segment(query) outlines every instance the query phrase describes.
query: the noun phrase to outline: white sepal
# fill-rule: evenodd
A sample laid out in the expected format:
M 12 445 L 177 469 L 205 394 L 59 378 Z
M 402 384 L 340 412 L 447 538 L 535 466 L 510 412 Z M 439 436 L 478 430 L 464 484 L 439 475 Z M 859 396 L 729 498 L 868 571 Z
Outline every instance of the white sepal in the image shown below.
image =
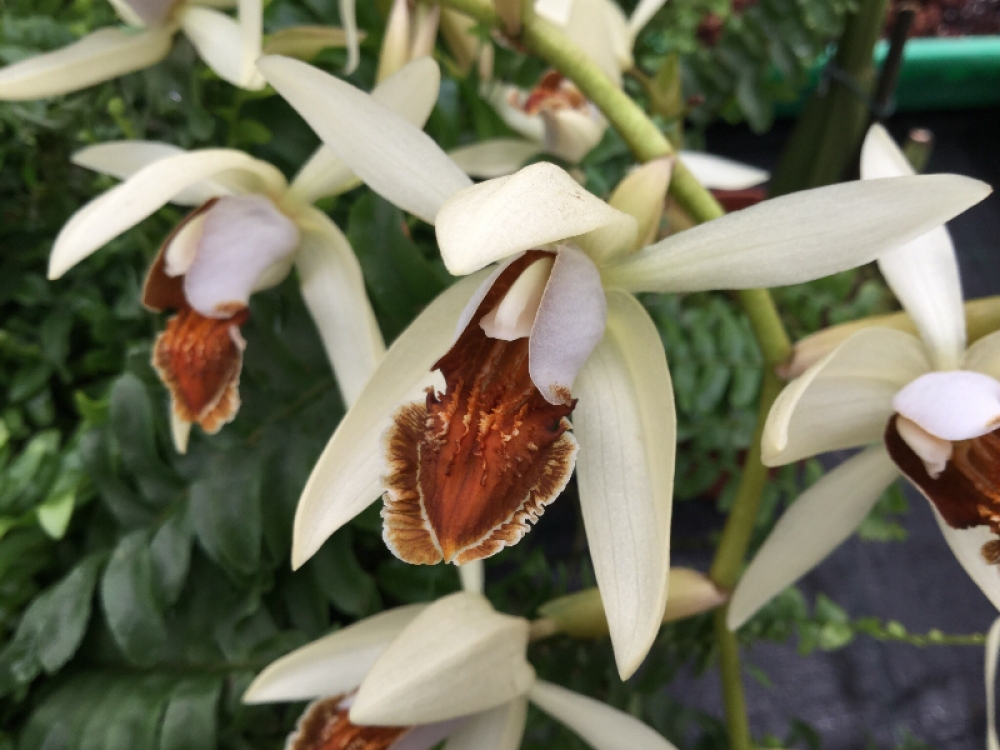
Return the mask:
M 736 630 L 772 598 L 811 570 L 854 532 L 889 485 L 899 476 L 899 472 L 882 445 L 869 448 L 846 461 L 825 475 L 798 497 L 778 522 L 737 585 L 728 607 L 727 624 L 731 630 Z
M 516 750 L 520 747 L 526 721 L 527 707 L 527 700 L 519 697 L 495 708 L 472 715 L 460 729 L 449 740 L 442 750 Z
M 498 138 L 461 147 L 448 152 L 449 157 L 467 174 L 478 179 L 490 179 L 505 176 L 516 172 L 527 161 L 540 153 L 543 147 L 531 141 L 514 138 Z
M 711 189 L 728 190 L 742 190 L 762 184 L 771 178 L 768 171 L 726 158 L 704 152 L 681 150 L 677 153 L 680 161 L 704 187 Z
M 664 210 L 666 197 L 673 170 L 674 161 L 673 157 L 663 157 L 646 163 L 628 174 L 617 186 L 608 201 L 609 205 L 634 217 L 638 225 L 638 229 L 633 247 L 621 248 L 619 255 L 609 255 L 612 246 L 598 247 L 591 252 L 591 256 L 599 266 L 615 259 L 625 252 L 638 250 L 654 241 L 656 237 Z
M 577 464 L 580 503 L 595 573 L 605 609 L 619 672 L 624 680 L 634 673 L 648 652 L 659 629 L 667 597 L 672 490 L 676 443 L 676 420 L 670 376 L 658 330 L 638 301 L 626 293 L 608 293 L 608 320 L 606 334 L 577 377 L 575 391 L 580 401 L 573 416 L 574 432 L 584 459 Z
M 1000 330 L 986 336 L 973 343 L 965 352 L 962 365 L 962 369 L 980 372 L 996 379 L 1000 379 Z

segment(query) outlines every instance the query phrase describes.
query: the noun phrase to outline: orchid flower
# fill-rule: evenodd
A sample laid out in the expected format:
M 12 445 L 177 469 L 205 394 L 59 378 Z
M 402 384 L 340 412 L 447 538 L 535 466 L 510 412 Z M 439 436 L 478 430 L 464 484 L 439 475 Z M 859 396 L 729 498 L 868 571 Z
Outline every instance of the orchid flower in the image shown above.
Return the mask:
M 729 609 L 729 627 L 736 629 L 776 594 L 813 568 L 856 529 L 888 486 L 902 473 L 930 502 L 943 535 L 962 566 L 993 603 L 1000 609 L 1000 483 L 1000 432 L 1000 333 L 989 334 L 967 349 L 960 280 L 952 242 L 945 228 L 940 227 L 878 258 L 879 268 L 917 327 L 920 337 L 891 328 L 868 328 L 855 333 L 789 385 L 779 395 L 767 419 L 762 438 L 762 461 L 769 466 L 783 465 L 824 452 L 862 446 L 870 446 L 828 473 L 799 497 L 776 526 L 739 583 Z M 864 142 L 861 165 L 863 181 L 873 184 L 913 173 L 911 166 L 881 126 L 873 126 Z
M 257 90 L 266 85 L 254 66 L 261 53 L 262 33 L 262 0 L 192 0 L 109 0 L 127 27 L 101 29 L 60 50 L 44 54 L 7 66 L 0 71 L 0 100 L 29 100 L 70 93 L 151 66 L 164 59 L 170 51 L 175 33 L 183 31 L 204 61 L 223 79 L 241 88 Z M 214 8 L 238 6 L 238 21 Z
M 168 236 L 150 270 L 143 292 L 143 303 L 153 311 L 177 310 L 154 345 L 153 363 L 172 395 L 172 429 L 177 450 L 185 451 L 192 422 L 212 434 L 234 418 L 239 406 L 238 388 L 244 343 L 238 329 L 250 317 L 247 306 L 250 293 L 279 283 L 295 264 L 305 301 L 316 322 L 346 403 L 353 403 L 384 353 L 384 344 L 367 298 L 360 266 L 346 238 L 336 225 L 312 204 L 319 198 L 341 192 L 357 183 L 353 173 L 328 149 L 322 146 L 289 185 L 276 167 L 233 149 L 207 149 L 189 152 L 167 144 L 136 141 L 104 144 L 85 149 L 74 156 L 75 163 L 125 180 L 77 212 L 60 232 L 50 257 L 49 277 L 55 279 L 115 237 L 134 226 L 168 202 L 198 207 Z M 423 125 L 436 100 L 440 72 L 431 61 L 417 61 L 380 85 L 372 95 L 417 125 Z
M 520 746 L 529 701 L 570 728 L 596 750 L 616 750 L 625 747 L 641 750 L 672 750 L 673 746 L 648 726 L 622 711 L 537 678 L 526 657 L 530 626 L 526 619 L 498 614 L 481 594 L 463 591 L 443 598 L 430 605 L 411 605 L 384 612 L 336 632 L 288 654 L 267 667 L 248 688 L 243 702 L 256 703 L 319 698 L 306 709 L 286 747 L 290 750 L 318 750 L 329 747 L 361 747 L 380 750 L 428 750 L 446 739 L 445 750 L 514 750 Z
M 330 535 L 384 493 L 384 537 L 397 556 L 414 563 L 462 562 L 488 556 L 519 540 L 570 478 L 579 444 L 579 494 L 592 557 L 621 674 L 628 676 L 637 668 L 656 635 L 665 602 L 676 431 L 673 398 L 665 355 L 656 327 L 633 293 L 747 288 L 804 281 L 858 265 L 929 230 L 988 194 L 985 184 L 959 176 L 910 177 L 840 185 L 769 201 L 643 248 L 656 229 L 670 173 L 670 159 L 651 162 L 624 180 L 609 203 L 594 197 L 557 166 L 540 162 L 514 175 L 475 185 L 424 133 L 350 85 L 298 61 L 271 56 L 258 63 L 264 76 L 374 191 L 435 226 L 445 264 L 453 274 L 473 274 L 443 293 L 401 334 L 323 452 L 300 498 L 294 527 L 293 566 L 300 567 Z M 435 368 L 445 376 L 445 392 L 425 389 L 441 384 Z M 575 410 L 572 433 L 566 418 Z

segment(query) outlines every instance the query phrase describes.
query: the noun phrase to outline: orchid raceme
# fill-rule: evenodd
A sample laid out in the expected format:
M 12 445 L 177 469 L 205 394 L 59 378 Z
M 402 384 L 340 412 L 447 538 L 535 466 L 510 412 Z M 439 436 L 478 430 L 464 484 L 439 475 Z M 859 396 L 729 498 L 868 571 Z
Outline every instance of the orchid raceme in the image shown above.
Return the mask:
M 584 190 L 563 170 L 542 162 L 511 176 L 474 185 L 425 134 L 348 84 L 292 59 L 266 58 L 259 64 L 265 77 L 374 191 L 435 225 L 447 269 L 472 276 L 444 293 L 401 335 L 325 449 L 303 493 L 296 515 L 292 564 L 299 567 L 335 531 L 384 492 L 384 538 L 397 555 L 412 562 L 465 561 L 492 554 L 521 537 L 568 481 L 579 445 L 578 488 L 593 561 L 621 673 L 634 672 L 656 635 L 665 603 L 676 423 L 669 374 L 658 332 L 633 292 L 744 288 L 795 283 L 855 266 L 919 235 L 984 197 L 988 190 L 982 183 L 956 176 L 916 177 L 841 185 L 770 201 L 643 248 L 657 225 L 669 178 L 670 160 L 651 162 L 626 179 L 607 204 Z M 444 374 L 445 389 L 413 402 L 427 387 L 438 385 L 432 368 Z
M 596 750 L 615 750 L 626 747 L 641 750 L 670 750 L 673 746 L 642 722 L 618 710 L 537 678 L 526 658 L 529 621 L 496 613 L 482 595 L 463 591 L 428 605 L 412 605 L 381 613 L 296 650 L 268 666 L 249 687 L 243 701 L 253 703 L 318 699 L 307 708 L 288 744 L 289 750 L 323 750 L 330 747 L 355 747 L 376 750 L 428 750 L 444 740 L 446 750 L 514 750 L 521 745 L 528 700 L 570 728 Z
M 322 146 L 289 185 L 274 166 L 237 151 L 216 149 L 188 152 L 163 143 L 121 142 L 90 147 L 74 156 L 77 164 L 126 180 L 76 213 L 59 234 L 50 258 L 49 275 L 53 279 L 167 203 L 198 206 L 165 241 L 147 277 L 142 301 L 150 310 L 176 310 L 154 347 L 153 363 L 171 392 L 173 433 L 177 449 L 184 452 L 193 422 L 212 434 L 234 417 L 239 405 L 238 387 L 244 343 L 238 329 L 248 318 L 249 294 L 280 282 L 295 264 L 306 303 L 318 327 L 345 400 L 353 403 L 384 353 L 384 345 L 366 295 L 360 267 L 345 236 L 328 217 L 311 204 L 322 197 L 336 194 L 354 185 L 357 179 L 333 153 Z M 432 62 L 422 59 L 386 80 L 373 94 L 413 122 L 423 125 L 436 99 L 439 72 Z
M 864 451 L 849 459 L 811 486 L 781 519 L 738 584 L 729 609 L 729 626 L 736 629 L 768 600 L 820 562 L 861 523 L 882 493 L 902 472 L 930 502 L 944 537 L 963 567 L 991 601 L 1000 609 L 1000 432 L 1000 333 L 989 334 L 967 349 L 960 280 L 951 239 L 942 226 L 880 257 L 878 266 L 918 329 L 919 337 L 890 328 L 868 328 L 854 334 L 785 388 L 770 411 L 763 433 L 762 458 L 768 466 L 782 465 L 824 452 L 868 445 Z M 881 125 L 869 131 L 862 153 L 862 178 L 872 183 L 913 171 Z
M 261 89 L 265 85 L 254 64 L 261 53 L 263 0 L 113 0 L 109 0 L 126 26 L 99 30 L 62 49 L 7 66 L 0 71 L 0 100 L 30 100 L 73 92 L 153 65 L 165 58 L 171 49 L 175 34 L 182 30 L 208 66 L 229 83 L 248 89 Z M 215 9 L 238 6 L 238 21 Z

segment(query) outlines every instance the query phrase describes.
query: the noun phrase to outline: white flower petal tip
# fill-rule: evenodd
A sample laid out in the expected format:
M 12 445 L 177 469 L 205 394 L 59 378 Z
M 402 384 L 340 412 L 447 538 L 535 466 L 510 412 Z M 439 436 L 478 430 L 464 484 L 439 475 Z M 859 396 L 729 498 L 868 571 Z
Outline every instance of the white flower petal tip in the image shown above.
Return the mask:
M 723 190 L 744 190 L 767 182 L 770 178 L 770 172 L 743 163 L 708 153 L 682 150 L 678 154 L 679 160 L 705 188 Z
M 674 567 L 669 570 L 668 594 L 662 622 L 670 622 L 683 619 L 716 608 L 728 600 L 730 594 L 721 590 L 704 574 L 694 569 Z
M 655 240 L 664 211 L 666 198 L 676 157 L 670 156 L 653 160 L 632 171 L 620 182 L 609 199 L 609 205 L 634 217 L 639 225 L 636 240 L 630 250 L 634 251 L 649 244 Z M 603 252 L 599 257 L 598 262 L 612 260 Z
M 987 184 L 967 177 L 941 174 L 849 182 L 775 198 L 677 234 L 602 269 L 606 282 L 631 291 L 674 292 L 780 286 L 807 281 L 861 265 L 930 231 L 985 198 L 992 190 Z
M 638 750 L 676 750 L 674 746 L 651 728 L 631 715 L 600 702 L 540 679 L 529 689 L 529 698 L 534 704 L 577 734 L 595 750 L 620 750 L 627 748 Z
M 930 372 L 918 378 L 897 393 L 893 401 L 894 410 L 937 438 L 949 441 L 965 440 L 981 436 L 1000 428 L 1000 382 L 982 373 L 959 370 L 948 372 Z
M 250 295 L 266 272 L 277 264 L 284 264 L 299 243 L 300 235 L 298 227 L 275 207 L 271 199 L 258 195 L 222 197 L 205 214 L 194 257 L 184 276 L 184 290 L 186 298 L 193 308 L 206 317 L 228 317 L 236 309 L 248 306 Z
M 32 100 L 70 93 L 122 75 L 149 67 L 167 56 L 172 44 L 173 30 L 164 28 L 132 33 L 125 29 L 109 28 L 97 31 L 62 49 L 12 64 L 0 69 L 0 101 Z
M 591 112 L 568 109 L 541 109 L 540 114 L 545 125 L 545 147 L 549 153 L 572 164 L 578 163 L 601 141 L 608 125 L 604 118 Z
M 392 641 L 425 609 L 427 605 L 409 605 L 388 610 L 353 624 L 295 650 L 267 666 L 248 687 L 242 698 L 243 703 L 257 703 L 304 700 L 352 691 L 360 684 L 371 667 Z
M 997 661 L 1000 654 L 1000 617 L 993 622 L 988 632 L 985 650 L 985 663 L 984 667 L 987 719 L 987 750 L 1000 750 L 1000 739 L 997 735 L 996 724 L 996 683 Z
M 437 238 L 448 271 L 458 275 L 469 273 L 510 255 L 609 227 L 628 235 L 629 245 L 636 229 L 634 219 L 611 207 L 584 189 L 567 172 L 552 164 L 545 162 L 531 165 L 510 176 L 487 181 L 460 191 L 442 206 L 436 222 Z
M 900 473 L 882 446 L 875 446 L 849 459 L 828 473 L 805 491 L 784 514 L 738 583 L 728 607 L 727 624 L 730 630 L 736 630 L 776 595 L 815 567 L 853 532 L 864 519 L 884 491 Z
M 302 62 L 279 56 L 270 56 L 259 59 L 258 67 L 273 86 L 303 117 L 323 140 L 370 187 L 389 201 L 432 224 L 440 207 L 451 195 L 471 184 L 470 179 L 429 137 L 411 123 L 367 94 L 340 80 Z M 417 71 L 434 69 L 432 74 L 437 75 L 436 64 L 429 57 L 413 62 Z
M 606 302 L 599 272 L 593 263 L 583 252 L 569 245 L 560 248 L 539 302 L 529 341 L 529 371 L 532 380 L 545 399 L 552 404 L 569 404 L 573 383 L 579 371 L 604 335 L 607 316 Z
M 526 620 L 497 613 L 482 595 L 461 592 L 441 599 L 427 608 L 401 633 L 375 664 L 361 686 L 351 710 L 351 719 L 354 723 L 391 726 L 440 721 L 493 708 L 523 695 L 535 680 L 534 671 L 526 659 L 529 626 Z
M 430 368 L 451 345 L 454 326 L 469 298 L 488 274 L 484 273 L 464 279 L 439 295 L 395 341 L 340 424 L 315 465 L 298 503 L 293 530 L 292 567 L 298 570 L 335 531 L 377 499 L 382 491 L 381 476 L 383 472 L 381 436 L 390 423 L 390 416 L 402 402 L 422 398 L 424 388 L 437 382 Z
M 912 166 L 886 130 L 881 124 L 875 123 L 869 129 L 862 146 L 860 171 L 862 179 L 873 179 L 911 175 L 915 173 Z
M 467 174 L 478 179 L 491 179 L 512 174 L 521 168 L 523 164 L 541 152 L 541 146 L 530 141 L 513 138 L 500 138 L 464 146 L 449 152 L 449 157 Z
M 443 750 L 517 750 L 521 745 L 527 714 L 527 699 L 518 698 L 496 708 L 470 716 L 465 722 L 450 738 Z
M 924 347 L 916 336 L 886 328 L 867 328 L 856 333 L 783 389 L 769 412 L 762 435 L 762 462 L 769 466 L 782 465 L 821 453 L 879 442 L 894 411 L 892 401 L 898 391 L 931 368 Z
M 192 423 L 181 418 L 171 410 L 170 416 L 171 438 L 177 453 L 183 455 L 187 453 L 192 425 Z
M 608 320 L 605 337 L 583 367 L 574 386 L 580 400 L 573 417 L 574 433 L 587 460 L 577 466 L 580 502 L 591 555 L 620 674 L 624 680 L 641 665 L 659 630 L 668 595 L 669 540 L 676 438 L 676 419 L 670 377 L 659 332 L 639 302 L 629 294 L 614 291 L 607 294 Z

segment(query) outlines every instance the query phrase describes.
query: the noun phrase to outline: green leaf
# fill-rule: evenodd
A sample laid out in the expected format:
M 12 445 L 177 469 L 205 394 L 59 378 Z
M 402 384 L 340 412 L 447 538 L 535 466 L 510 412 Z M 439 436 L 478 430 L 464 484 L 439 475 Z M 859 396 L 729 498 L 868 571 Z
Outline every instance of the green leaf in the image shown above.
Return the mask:
M 214 748 L 217 729 L 217 706 L 222 687 L 222 678 L 215 676 L 203 676 L 182 680 L 174 689 L 170 697 L 163 719 L 158 748 L 162 750 L 196 750 L 200 748 Z
M 204 473 L 190 488 L 190 512 L 197 538 L 209 557 L 233 575 L 252 575 L 260 565 L 262 527 L 260 462 L 252 451 L 241 449 L 217 455 L 206 465 Z
M 66 532 L 74 509 L 76 496 L 76 488 L 50 495 L 43 504 L 36 509 L 38 523 L 50 537 L 57 540 L 62 539 Z
M 167 636 L 166 625 L 155 596 L 149 538 L 146 531 L 136 531 L 122 538 L 110 558 L 101 582 L 101 599 L 107 622 L 117 644 L 128 660 L 141 666 L 153 664 L 158 660 L 166 644 Z
M 179 598 L 189 569 L 193 539 L 193 528 L 185 504 L 162 524 L 153 537 L 150 548 L 154 586 L 159 600 L 166 606 L 173 605 Z
M 317 583 L 337 609 L 355 617 L 362 617 L 377 611 L 380 603 L 377 589 L 374 579 L 362 568 L 355 555 L 353 547 L 353 536 L 350 528 L 343 528 L 331 537 L 311 560 L 309 565 Z

